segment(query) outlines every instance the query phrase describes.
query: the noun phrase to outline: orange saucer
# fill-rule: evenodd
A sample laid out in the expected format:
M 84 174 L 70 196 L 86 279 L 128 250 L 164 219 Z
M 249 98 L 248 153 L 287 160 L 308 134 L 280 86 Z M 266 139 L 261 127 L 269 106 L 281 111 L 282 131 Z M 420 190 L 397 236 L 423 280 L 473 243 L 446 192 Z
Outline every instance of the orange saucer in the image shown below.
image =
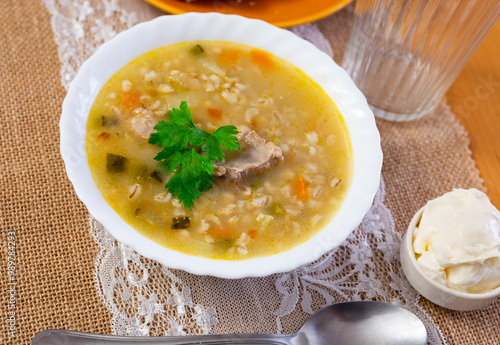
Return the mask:
M 235 14 L 250 18 L 260 19 L 279 27 L 290 27 L 318 20 L 327 16 L 341 9 L 353 0 L 200 0 L 188 2 L 181 0 L 145 0 L 145 1 L 158 8 L 172 14 L 179 14 L 189 12 L 217 12 L 227 14 Z

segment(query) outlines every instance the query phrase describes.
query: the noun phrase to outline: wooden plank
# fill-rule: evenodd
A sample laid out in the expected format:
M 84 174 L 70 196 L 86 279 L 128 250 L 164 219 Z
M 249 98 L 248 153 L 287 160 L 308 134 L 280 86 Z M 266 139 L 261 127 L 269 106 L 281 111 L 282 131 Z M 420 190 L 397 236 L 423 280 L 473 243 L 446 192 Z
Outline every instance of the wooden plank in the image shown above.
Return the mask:
M 500 42 L 500 20 L 495 25 L 485 38 L 447 93 L 446 97 L 449 104 L 459 120 L 465 127 L 469 134 L 473 156 L 479 169 L 491 200 L 496 207 L 500 209 Z

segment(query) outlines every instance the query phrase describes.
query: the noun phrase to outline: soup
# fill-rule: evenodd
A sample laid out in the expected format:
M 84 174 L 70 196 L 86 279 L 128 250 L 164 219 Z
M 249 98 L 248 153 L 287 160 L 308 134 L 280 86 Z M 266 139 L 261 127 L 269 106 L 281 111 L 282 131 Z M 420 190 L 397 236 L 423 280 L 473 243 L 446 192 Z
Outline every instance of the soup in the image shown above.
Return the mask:
M 318 85 L 289 63 L 264 51 L 240 44 L 212 41 L 186 42 L 159 48 L 137 58 L 117 72 L 99 92 L 88 119 L 86 142 L 89 165 L 96 184 L 107 202 L 128 223 L 146 237 L 166 247 L 192 255 L 229 260 L 239 260 L 271 255 L 288 250 L 307 240 L 327 224 L 340 206 L 348 190 L 352 174 L 352 154 L 346 126 L 334 103 Z M 163 149 L 149 142 L 158 130 L 159 121 L 171 122 L 171 110 L 188 106 L 195 127 L 209 134 L 224 126 L 235 126 L 240 149 L 230 152 L 225 150 L 225 159 L 214 162 L 213 185 L 205 188 L 192 207 L 187 207 L 181 197 L 165 186 L 183 166 L 171 171 L 154 158 Z

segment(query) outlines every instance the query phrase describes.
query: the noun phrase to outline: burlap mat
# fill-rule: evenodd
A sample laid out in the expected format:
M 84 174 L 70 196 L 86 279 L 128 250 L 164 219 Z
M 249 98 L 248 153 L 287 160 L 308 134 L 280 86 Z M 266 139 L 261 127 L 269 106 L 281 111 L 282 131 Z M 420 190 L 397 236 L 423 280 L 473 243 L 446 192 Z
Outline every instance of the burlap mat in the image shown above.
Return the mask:
M 94 263 L 97 247 L 90 236 L 86 209 L 77 198 L 65 174 L 59 151 L 58 121 L 65 92 L 60 83 L 60 65 L 47 10 L 41 1 L 15 0 L 1 0 L 0 5 L 0 101 L 1 129 L 0 143 L 1 229 L 2 262 L 0 266 L 1 284 L 1 301 L 0 342 L 8 344 L 27 344 L 36 333 L 47 328 L 61 328 L 92 332 L 110 333 L 110 314 L 97 294 L 94 279 Z M 481 181 L 469 152 L 467 135 L 450 111 L 444 106 L 433 114 L 416 122 L 401 124 L 377 121 L 381 133 L 384 156 L 383 174 L 386 182 L 386 203 L 392 212 L 399 232 L 403 232 L 415 211 L 427 201 L 455 187 L 481 187 Z M 499 301 L 484 310 L 472 312 L 453 312 L 433 305 L 424 300 L 425 306 L 440 328 L 449 344 L 500 344 Z M 335 43 L 336 28 L 328 18 L 319 22 L 323 32 Z M 8 274 L 8 260 L 15 258 L 15 277 L 11 280 Z M 15 312 L 15 337 L 10 337 L 9 318 Z M 15 256 L 8 252 L 9 242 L 15 242 Z M 342 26 L 342 20 L 337 19 L 336 24 Z M 334 16 L 345 15 L 341 12 Z
M 0 105 L 1 127 L 0 145 L 1 231 L 2 262 L 0 266 L 1 286 L 1 299 L 0 344 L 28 344 L 36 333 L 48 328 L 61 328 L 110 333 L 110 314 L 97 295 L 94 280 L 94 260 L 97 249 L 88 229 L 88 214 L 83 204 L 79 202 L 65 173 L 62 160 L 59 153 L 59 120 L 65 91 L 60 82 L 60 64 L 48 13 L 42 1 L 0 0 Z M 8 309 L 10 296 L 7 275 L 7 254 L 8 232 L 15 232 L 16 264 L 15 308 Z M 8 336 L 10 311 L 16 312 L 16 324 L 15 339 Z

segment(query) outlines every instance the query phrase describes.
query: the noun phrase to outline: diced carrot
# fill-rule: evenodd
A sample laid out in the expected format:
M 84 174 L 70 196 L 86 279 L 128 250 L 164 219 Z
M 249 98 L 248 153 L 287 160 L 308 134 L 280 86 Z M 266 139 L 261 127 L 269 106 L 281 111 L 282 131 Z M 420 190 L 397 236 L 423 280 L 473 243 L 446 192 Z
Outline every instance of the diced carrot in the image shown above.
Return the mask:
M 258 49 L 252 49 L 250 52 L 251 58 L 253 62 L 257 64 L 261 67 L 267 69 L 271 68 L 273 65 L 272 59 L 270 54 L 262 50 Z
M 122 101 L 127 107 L 132 108 L 136 108 L 140 106 L 140 101 L 139 96 L 135 93 L 130 93 L 126 92 L 128 93 L 124 93 L 122 97 Z
M 209 116 L 214 119 L 221 119 L 223 114 L 223 113 L 222 109 L 212 108 L 207 108 L 207 111 Z
M 208 230 L 208 235 L 215 238 L 220 240 L 225 239 L 235 239 L 237 235 L 236 236 L 236 231 L 233 229 L 227 228 L 223 228 L 213 227 Z
M 257 229 L 251 229 L 247 231 L 248 235 L 251 239 L 255 239 L 256 236 L 258 231 Z
M 98 137 L 100 139 L 108 139 L 110 137 L 110 133 L 106 132 L 102 132 Z
M 221 51 L 221 53 L 217 56 L 217 60 L 222 64 L 228 65 L 236 63 L 239 58 L 240 52 L 240 50 L 236 49 L 225 49 Z
M 298 200 L 305 202 L 307 201 L 309 197 L 309 193 L 304 179 L 303 176 L 299 176 L 295 179 L 294 184 L 294 190 Z
M 266 116 L 261 116 L 259 115 L 253 118 L 252 118 L 250 122 L 252 129 L 258 130 L 266 128 L 270 125 L 270 117 Z

